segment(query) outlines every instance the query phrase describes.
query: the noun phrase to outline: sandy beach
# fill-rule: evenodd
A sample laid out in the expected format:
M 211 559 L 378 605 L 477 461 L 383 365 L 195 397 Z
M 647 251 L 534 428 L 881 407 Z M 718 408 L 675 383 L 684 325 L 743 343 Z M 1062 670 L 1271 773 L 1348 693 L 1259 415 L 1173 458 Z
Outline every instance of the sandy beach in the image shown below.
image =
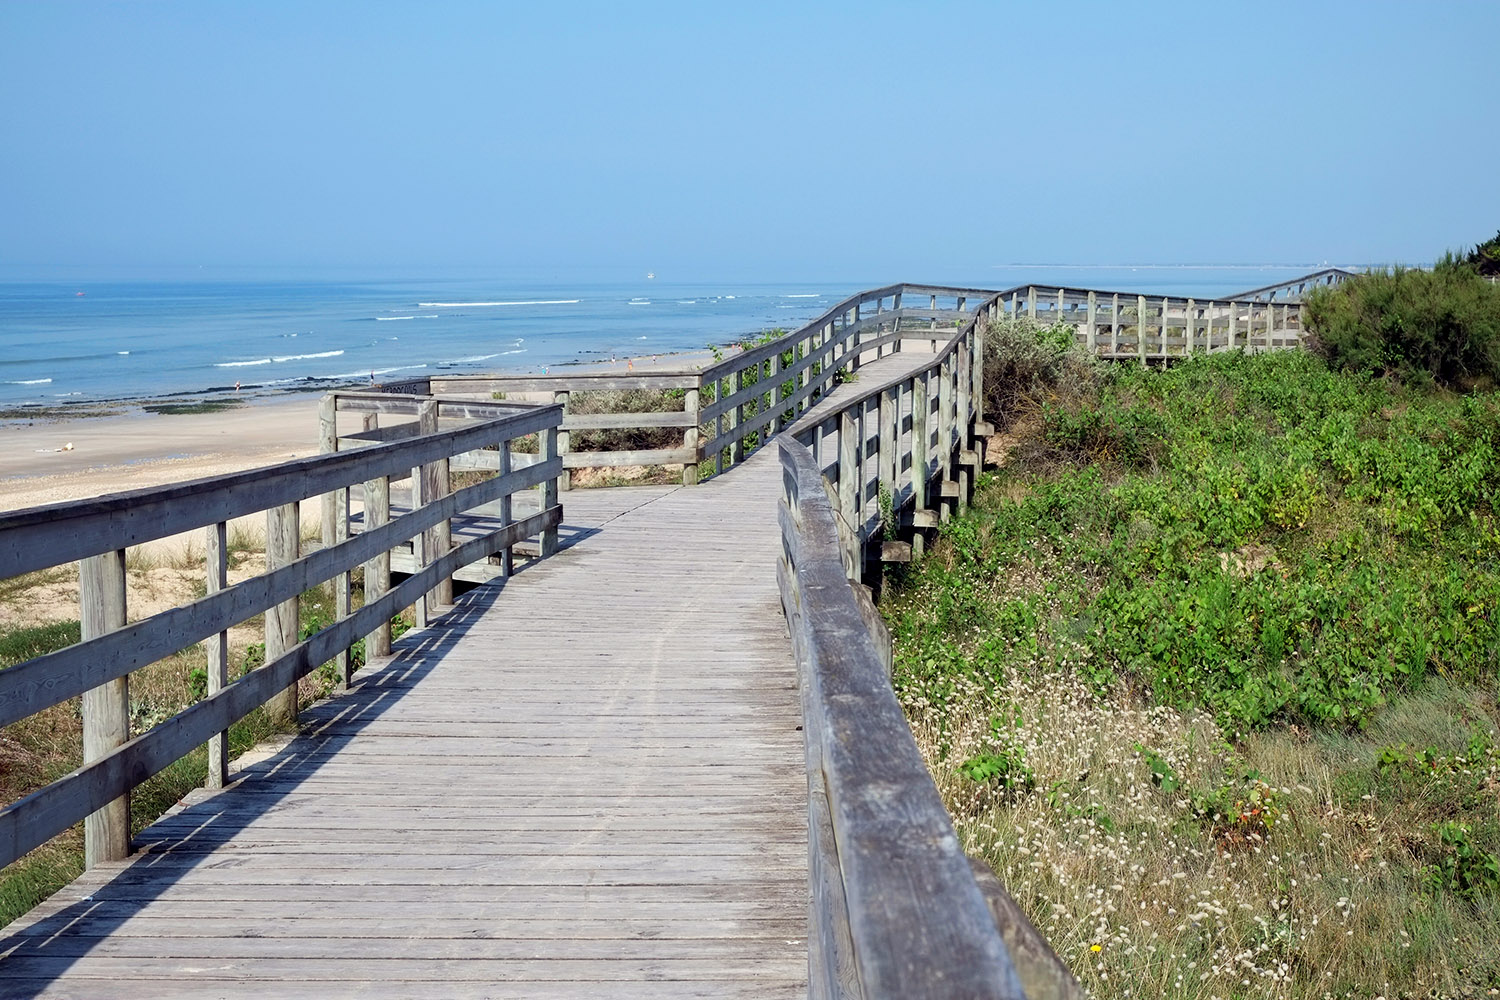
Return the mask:
M 250 397 L 242 406 L 217 412 L 193 414 L 132 413 L 124 415 L 0 422 L 0 511 L 74 500 L 262 467 L 317 453 L 319 393 Z M 554 366 L 553 375 L 699 368 L 713 362 L 711 353 L 703 351 L 624 359 L 597 364 Z

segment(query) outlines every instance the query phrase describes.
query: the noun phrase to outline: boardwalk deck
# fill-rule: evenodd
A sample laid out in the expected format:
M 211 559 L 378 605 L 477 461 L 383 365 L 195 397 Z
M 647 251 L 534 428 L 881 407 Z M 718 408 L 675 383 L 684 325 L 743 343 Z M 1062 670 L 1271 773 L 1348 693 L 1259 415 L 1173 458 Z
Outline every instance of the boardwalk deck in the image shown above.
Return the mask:
M 93 870 L 4 932 L 0 940 L 0 996 L 786 997 L 806 994 L 806 783 L 796 679 L 775 585 L 777 462 L 769 449 L 734 475 L 704 485 L 569 493 L 561 554 L 530 566 L 506 584 L 472 590 L 440 623 L 405 638 L 390 661 L 359 676 L 356 689 L 305 714 L 305 730 L 285 751 L 251 767 L 225 793 L 199 795 L 143 833 L 134 859 Z

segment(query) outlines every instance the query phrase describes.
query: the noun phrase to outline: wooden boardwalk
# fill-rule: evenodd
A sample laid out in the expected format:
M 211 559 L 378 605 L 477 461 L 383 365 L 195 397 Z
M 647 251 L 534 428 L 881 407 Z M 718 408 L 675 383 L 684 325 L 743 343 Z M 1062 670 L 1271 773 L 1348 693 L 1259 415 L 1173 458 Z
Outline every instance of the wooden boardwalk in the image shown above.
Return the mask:
M 355 690 L 304 713 L 305 731 L 284 751 L 247 769 L 224 793 L 199 793 L 137 838 L 140 852 L 127 863 L 102 865 L 7 929 L 0 941 L 0 997 L 585 997 L 789 997 L 807 992 L 807 794 L 798 688 L 776 589 L 778 462 L 770 447 L 733 474 L 701 485 L 565 493 L 564 551 L 517 574 L 509 583 L 476 589 L 430 629 L 404 637 L 390 661 L 358 676 Z

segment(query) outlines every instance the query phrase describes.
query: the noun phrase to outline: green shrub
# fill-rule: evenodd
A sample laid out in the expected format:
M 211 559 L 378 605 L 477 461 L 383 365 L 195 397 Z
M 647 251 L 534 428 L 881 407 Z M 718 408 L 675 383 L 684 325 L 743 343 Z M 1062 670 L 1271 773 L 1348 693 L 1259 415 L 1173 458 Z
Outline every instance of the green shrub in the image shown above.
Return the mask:
M 1044 327 L 1029 317 L 992 321 L 985 334 L 984 353 L 984 411 L 1004 428 L 1021 416 L 1063 399 L 1071 399 L 1084 392 L 1102 377 L 1104 369 L 1077 341 L 1075 329 L 1063 323 Z
M 1347 371 L 1429 376 L 1444 385 L 1466 384 L 1479 379 L 1500 380 L 1500 286 L 1481 276 L 1477 268 L 1450 255 L 1430 271 L 1401 268 L 1376 270 L 1331 287 L 1316 289 L 1305 302 L 1305 321 L 1314 351 L 1326 359 L 1331 368 Z
M 1465 264 L 1482 276 L 1491 277 L 1500 276 L 1500 231 L 1495 237 L 1475 247 L 1464 260 Z

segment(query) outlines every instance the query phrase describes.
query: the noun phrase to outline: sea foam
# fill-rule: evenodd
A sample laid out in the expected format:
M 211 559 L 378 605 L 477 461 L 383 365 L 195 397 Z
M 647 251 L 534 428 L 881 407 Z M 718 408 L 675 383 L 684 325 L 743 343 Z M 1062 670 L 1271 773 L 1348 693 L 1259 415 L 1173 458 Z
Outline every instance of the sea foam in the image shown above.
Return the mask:
M 579 298 L 569 300 L 534 300 L 500 301 L 448 302 L 419 302 L 418 306 L 424 308 L 451 308 L 474 307 L 546 305 L 575 304 L 580 303 Z

